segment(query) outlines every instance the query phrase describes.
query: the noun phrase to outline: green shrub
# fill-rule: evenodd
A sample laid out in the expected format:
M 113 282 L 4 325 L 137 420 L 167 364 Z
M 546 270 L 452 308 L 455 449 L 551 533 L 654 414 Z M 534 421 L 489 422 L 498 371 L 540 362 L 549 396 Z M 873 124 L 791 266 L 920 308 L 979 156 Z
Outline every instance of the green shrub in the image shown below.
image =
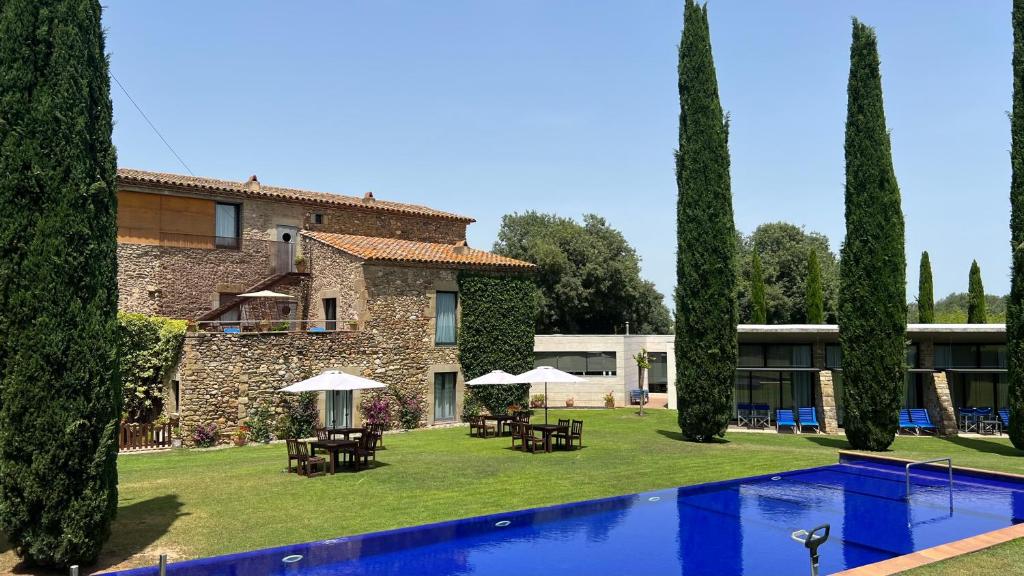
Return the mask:
M 120 349 L 120 364 L 123 398 L 122 412 L 128 422 L 145 422 L 150 420 L 160 408 L 164 392 L 164 385 L 168 372 L 177 361 L 181 351 L 187 325 L 186 321 L 154 316 L 118 312 L 118 342 Z
M 219 442 L 219 431 L 217 425 L 213 423 L 209 423 L 198 426 L 193 430 L 192 439 L 194 446 L 202 448 L 211 447 L 215 445 Z
M 273 411 L 269 403 L 264 401 L 256 403 L 250 411 L 246 423 L 249 426 L 248 437 L 249 442 L 268 443 L 272 438 L 272 434 L 274 423 L 274 416 Z
M 466 379 L 473 379 L 498 368 L 514 375 L 533 369 L 534 359 L 533 355 L 535 319 L 539 306 L 537 289 L 532 279 L 525 276 L 499 276 L 464 271 L 459 274 L 459 290 L 461 305 L 461 321 L 458 336 L 459 359 Z M 480 386 L 473 391 L 474 396 L 491 414 L 504 414 L 511 404 L 523 405 L 527 403 L 530 385 L 526 384 Z
M 1010 193 L 1011 212 L 1010 225 L 1012 266 L 1011 271 L 1011 287 L 1006 314 L 1008 386 L 1008 405 L 1010 410 L 1009 435 L 1014 446 L 1019 450 L 1024 450 L 1024 3 L 1015 0 L 1012 11 L 1013 47 L 1012 65 L 1013 73 L 1013 89 L 1011 123 L 1011 163 L 1012 171 Z
M 396 394 L 396 398 L 398 406 L 399 423 L 404 430 L 410 430 L 418 427 L 423 417 L 424 411 L 424 401 L 420 396 L 415 394 L 403 395 Z
M 465 422 L 480 415 L 482 413 L 484 406 L 477 397 L 475 390 L 471 390 L 467 391 L 464 397 L 461 418 Z
M 304 392 L 295 397 L 288 399 L 285 403 L 285 412 L 278 418 L 275 433 L 278 439 L 293 438 L 304 438 L 313 436 L 319 420 L 318 400 L 316 392 Z

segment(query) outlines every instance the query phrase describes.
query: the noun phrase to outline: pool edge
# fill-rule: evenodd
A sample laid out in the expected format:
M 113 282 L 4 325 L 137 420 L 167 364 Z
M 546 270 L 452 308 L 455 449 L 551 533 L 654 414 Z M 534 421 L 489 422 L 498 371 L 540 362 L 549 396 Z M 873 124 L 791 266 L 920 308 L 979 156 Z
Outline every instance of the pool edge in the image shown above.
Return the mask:
M 834 573 L 830 576 L 891 576 L 912 569 L 979 551 L 1020 538 L 1024 538 L 1024 524 L 1018 524 L 973 536 L 882 561 Z M 954 472 L 964 473 L 970 475 L 1024 482 L 1024 475 L 965 467 L 953 466 Z M 861 452 L 840 450 L 838 455 L 841 463 L 844 457 L 855 459 L 871 460 L 890 463 L 910 463 L 914 460 Z

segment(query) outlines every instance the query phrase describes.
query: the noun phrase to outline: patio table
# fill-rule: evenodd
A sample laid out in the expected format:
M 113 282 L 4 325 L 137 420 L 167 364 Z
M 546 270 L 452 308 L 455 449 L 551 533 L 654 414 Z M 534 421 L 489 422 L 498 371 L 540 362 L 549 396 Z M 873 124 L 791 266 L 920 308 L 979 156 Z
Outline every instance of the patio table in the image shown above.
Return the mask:
M 978 422 L 978 433 L 982 435 L 994 435 L 1001 434 L 1001 421 L 998 419 L 983 419 Z
M 545 449 L 545 452 L 552 452 L 551 440 L 552 436 L 555 432 L 562 431 L 568 432 L 568 427 L 555 424 L 537 424 L 530 427 L 534 429 L 542 432 Z
M 349 440 L 351 434 L 361 434 L 366 432 L 365 428 L 359 427 L 342 427 L 340 428 L 328 428 L 327 431 L 332 438 L 336 435 L 341 435 L 345 440 Z
M 310 442 L 310 454 L 314 455 L 317 448 L 324 450 L 330 454 L 329 465 L 329 474 L 335 474 L 338 461 L 339 452 L 347 448 L 355 447 L 358 443 L 354 440 L 331 439 L 329 440 L 318 440 Z
M 506 414 L 501 415 L 488 415 L 484 416 L 485 421 L 488 420 L 496 422 L 496 432 L 498 436 L 502 436 L 507 428 L 507 423 L 514 420 L 514 416 Z

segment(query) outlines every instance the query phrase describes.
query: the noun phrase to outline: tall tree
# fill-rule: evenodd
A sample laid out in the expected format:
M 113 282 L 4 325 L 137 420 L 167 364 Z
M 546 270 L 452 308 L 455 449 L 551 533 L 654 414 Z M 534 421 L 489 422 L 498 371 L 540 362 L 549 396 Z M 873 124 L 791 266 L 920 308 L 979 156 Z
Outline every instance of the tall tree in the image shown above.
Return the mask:
M 680 100 L 679 143 L 676 158 L 676 173 L 678 189 L 677 218 L 677 275 L 675 344 L 679 424 L 685 439 L 706 442 L 725 432 L 731 411 L 732 390 L 738 353 L 736 327 L 738 318 L 736 297 L 737 241 L 733 217 L 729 168 L 728 127 L 719 99 L 706 7 L 687 0 L 684 9 L 684 26 L 679 50 L 678 83 Z
M 813 249 L 808 251 L 808 271 L 805 295 L 806 318 L 806 322 L 810 324 L 823 324 L 825 321 L 824 304 L 824 295 L 821 282 L 821 275 L 817 252 Z
M 835 323 L 837 313 L 839 264 L 836 256 L 830 249 L 828 237 L 787 222 L 771 222 L 759 225 L 749 236 L 741 239 L 738 276 L 738 291 L 740 323 L 751 323 L 753 314 L 751 271 L 755 247 L 762 267 L 765 289 L 765 299 L 768 324 L 798 324 L 806 321 L 806 293 L 808 270 L 808 251 L 815 251 L 818 259 L 824 301 L 825 321 Z
M 924 324 L 929 324 L 934 322 L 934 301 L 932 273 L 928 251 L 923 251 L 920 259 L 919 282 L 919 286 L 917 303 L 918 313 L 918 322 Z
M 116 439 L 121 400 L 117 356 L 117 327 L 115 151 L 111 142 L 112 114 L 100 3 L 96 0 L 8 0 L 0 3 L 0 311 L 0 478 L 0 527 L 18 554 L 31 564 L 62 566 L 93 561 L 108 536 L 117 505 Z
M 1010 226 L 1011 238 L 1011 291 L 1007 302 L 1006 328 L 1008 343 L 1008 402 L 1010 410 L 1009 435 L 1014 447 L 1024 451 L 1024 0 L 1013 0 L 1012 23 L 1014 44 L 1012 61 L 1013 97 L 1011 120 L 1011 167 L 1012 171 L 1010 196 L 1011 210 Z
M 633 333 L 666 334 L 672 330 L 670 314 L 662 296 L 649 281 L 640 276 L 640 258 L 621 233 L 599 216 L 586 214 L 582 225 L 571 219 L 532 211 L 521 214 L 504 215 L 494 249 L 496 253 L 534 263 L 538 266 L 537 281 L 541 291 L 541 305 L 536 328 L 539 334 L 611 334 L 623 331 L 627 321 Z
M 846 235 L 842 251 L 839 318 L 840 340 L 843 349 L 845 430 L 850 443 L 857 449 L 883 450 L 891 444 L 895 435 L 905 373 L 905 335 L 906 321 L 904 227 L 899 190 L 892 162 L 889 136 L 886 128 L 875 30 L 854 19 L 853 23 L 845 147 L 846 165 L 845 200 Z
M 767 324 L 767 306 L 765 298 L 765 288 L 764 277 L 760 257 L 755 249 L 752 258 L 751 276 L 750 280 L 751 284 L 751 301 L 752 307 L 751 324 Z
M 982 282 L 980 268 L 975 259 L 972 263 L 969 276 L 968 303 L 967 322 L 973 324 L 982 324 L 987 323 L 986 303 L 986 299 Z

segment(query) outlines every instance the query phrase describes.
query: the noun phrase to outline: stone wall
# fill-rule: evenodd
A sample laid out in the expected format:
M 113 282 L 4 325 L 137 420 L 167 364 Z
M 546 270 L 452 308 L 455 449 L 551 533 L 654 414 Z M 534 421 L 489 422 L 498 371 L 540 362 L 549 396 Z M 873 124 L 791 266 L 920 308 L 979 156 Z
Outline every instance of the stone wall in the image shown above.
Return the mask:
M 822 370 L 818 375 L 816 382 L 817 390 L 815 395 L 816 399 L 816 408 L 821 418 L 819 422 L 822 432 L 829 434 L 838 433 L 839 429 L 838 420 L 837 405 L 833 383 L 833 375 L 831 370 Z
M 400 397 L 417 399 L 423 406 L 422 425 L 433 424 L 433 373 L 449 371 L 458 373 L 456 419 L 460 413 L 463 387 L 456 346 L 434 346 L 432 294 L 436 289 L 447 289 L 455 280 L 456 270 L 379 266 L 365 266 L 366 292 L 366 314 L 360 330 L 352 332 L 299 333 L 187 334 L 179 373 L 179 409 L 184 437 L 188 440 L 193 429 L 200 424 L 216 422 L 226 442 L 253 404 L 263 400 L 278 403 L 281 397 L 280 388 L 331 368 L 347 369 L 387 384 L 386 394 L 394 400 Z M 357 405 L 371 396 L 367 394 L 353 397 Z M 393 420 L 397 422 L 397 403 L 393 402 Z
M 955 413 L 945 372 L 937 372 L 933 374 L 924 376 L 924 402 L 930 417 L 941 435 L 948 436 L 956 436 L 958 432 Z
M 306 210 L 304 217 L 304 226 L 306 230 L 369 236 L 374 236 L 450 244 L 465 240 L 467 223 L 455 220 L 361 211 L 353 209 L 334 209 L 314 208 Z M 315 224 L 313 216 L 318 213 L 324 218 L 322 224 Z
M 347 322 L 365 320 L 367 295 L 363 273 L 363 264 L 361 260 L 310 238 L 304 238 L 304 248 L 310 263 L 309 313 L 307 319 L 317 322 L 324 320 L 324 310 L 322 300 L 326 298 L 335 298 L 337 303 L 336 315 L 340 329 Z

